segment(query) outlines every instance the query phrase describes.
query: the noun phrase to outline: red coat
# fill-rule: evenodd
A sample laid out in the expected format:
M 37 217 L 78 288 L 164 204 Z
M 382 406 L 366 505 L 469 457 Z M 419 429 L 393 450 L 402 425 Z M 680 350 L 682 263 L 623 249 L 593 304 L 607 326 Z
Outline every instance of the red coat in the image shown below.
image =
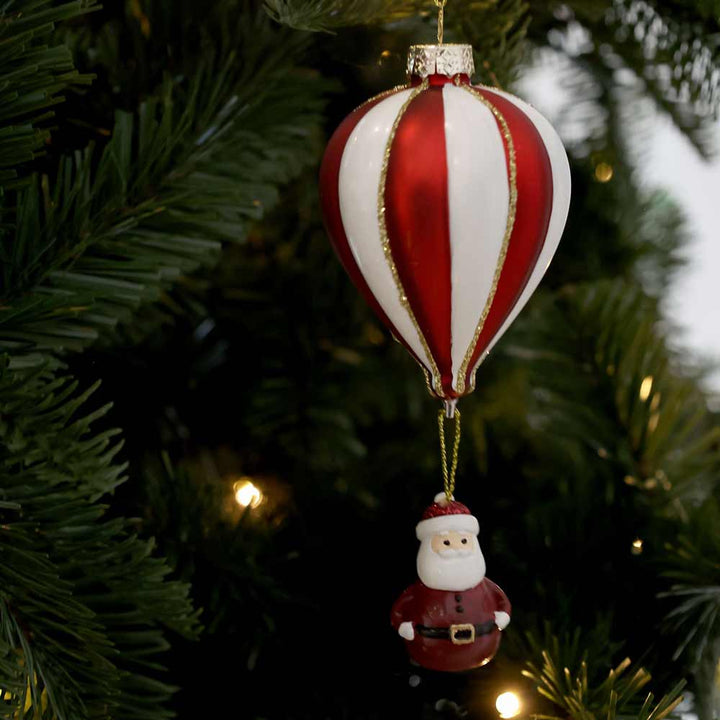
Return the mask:
M 432 628 L 449 628 L 454 625 L 470 623 L 476 625 L 494 622 L 496 610 L 510 614 L 511 606 L 506 594 L 494 583 L 486 578 L 469 590 L 458 592 L 431 589 L 419 581 L 405 590 L 392 607 L 391 622 L 396 631 L 402 622 L 411 621 L 415 634 L 413 641 L 405 641 L 411 658 L 420 665 L 432 670 L 449 671 L 466 670 L 484 665 L 492 659 L 500 644 L 500 631 L 496 626 L 487 634 L 477 634 L 473 642 L 466 644 L 454 644 L 449 638 L 432 638 L 423 636 L 417 626 Z

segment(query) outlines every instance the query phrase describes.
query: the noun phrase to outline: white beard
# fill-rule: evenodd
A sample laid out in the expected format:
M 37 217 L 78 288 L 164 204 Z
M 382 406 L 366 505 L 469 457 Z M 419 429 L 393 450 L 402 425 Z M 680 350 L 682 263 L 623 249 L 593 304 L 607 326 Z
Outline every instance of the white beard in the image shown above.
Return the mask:
M 485 577 L 486 565 L 477 538 L 473 538 L 473 547 L 467 550 L 451 551 L 442 551 L 440 555 L 433 550 L 431 544 L 432 538 L 427 538 L 421 542 L 417 557 L 417 573 L 422 583 L 431 589 L 460 592 L 476 586 Z

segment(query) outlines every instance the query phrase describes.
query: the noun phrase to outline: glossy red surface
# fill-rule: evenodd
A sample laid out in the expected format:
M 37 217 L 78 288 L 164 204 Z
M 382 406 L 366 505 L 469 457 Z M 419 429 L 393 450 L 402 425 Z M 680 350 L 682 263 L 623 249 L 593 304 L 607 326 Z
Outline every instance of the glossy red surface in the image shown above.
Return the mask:
M 436 85 L 419 94 L 408 106 L 397 127 L 390 153 L 385 188 L 385 219 L 392 256 L 410 306 L 439 370 L 444 390 L 452 384 L 451 339 L 451 265 L 447 167 L 442 87 Z
M 553 198 L 551 164 L 541 137 L 530 119 L 508 100 L 486 88 L 478 88 L 479 92 L 498 109 L 507 122 L 515 150 L 517 173 L 517 205 L 515 221 L 506 257 L 491 307 L 472 355 L 466 378 L 466 385 L 469 393 L 471 371 L 481 354 L 488 346 L 518 300 L 529 279 L 544 244 L 551 214 Z
M 434 74 L 427 77 L 428 81 L 431 86 L 440 86 L 455 82 L 455 77 L 457 77 L 457 81 L 462 84 L 470 84 L 470 79 L 467 74 L 462 74 L 452 77 L 440 74 Z M 417 75 L 412 75 L 410 81 L 411 86 L 415 87 L 421 84 L 424 79 Z

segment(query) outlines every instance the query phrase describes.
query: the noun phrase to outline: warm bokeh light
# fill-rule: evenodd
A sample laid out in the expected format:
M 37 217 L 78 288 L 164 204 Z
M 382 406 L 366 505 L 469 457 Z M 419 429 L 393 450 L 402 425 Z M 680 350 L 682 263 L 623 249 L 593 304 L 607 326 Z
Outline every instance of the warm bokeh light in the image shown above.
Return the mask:
M 249 479 L 242 479 L 237 481 L 234 485 L 235 500 L 240 506 L 245 507 L 255 508 L 261 504 L 264 498 L 263 494 L 260 489 L 253 484 Z
M 496 700 L 495 706 L 501 718 L 507 719 L 516 717 L 520 713 L 521 705 L 519 697 L 513 692 L 508 691 L 499 695 Z
M 639 397 L 642 402 L 646 401 L 649 397 L 652 390 L 653 380 L 653 376 L 649 375 L 642 380 L 639 392 Z
M 598 182 L 605 183 L 611 180 L 614 174 L 613 167 L 607 163 L 603 162 L 599 162 L 595 169 L 595 177 Z
M 631 550 L 632 554 L 637 555 L 641 554 L 643 550 L 643 540 L 640 538 L 636 538 L 632 543 L 632 548 Z

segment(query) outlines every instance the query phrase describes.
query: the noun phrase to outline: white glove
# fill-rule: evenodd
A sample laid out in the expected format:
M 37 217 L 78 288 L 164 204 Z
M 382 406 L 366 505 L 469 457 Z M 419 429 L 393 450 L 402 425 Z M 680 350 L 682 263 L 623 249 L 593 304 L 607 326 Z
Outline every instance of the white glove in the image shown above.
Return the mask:
M 503 611 L 496 611 L 494 614 L 496 626 L 502 631 L 510 622 L 510 615 Z
M 412 623 L 407 621 L 401 623 L 398 629 L 398 632 L 401 637 L 411 642 L 414 639 L 415 635 Z

